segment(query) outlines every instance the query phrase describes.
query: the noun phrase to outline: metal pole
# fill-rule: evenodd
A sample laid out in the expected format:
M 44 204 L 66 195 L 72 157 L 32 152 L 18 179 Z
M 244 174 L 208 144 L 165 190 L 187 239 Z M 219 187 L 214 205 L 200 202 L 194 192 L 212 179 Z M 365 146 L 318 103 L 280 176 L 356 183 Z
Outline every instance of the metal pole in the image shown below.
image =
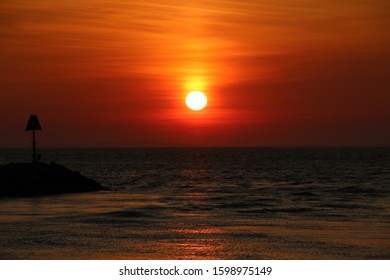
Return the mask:
M 32 141 L 33 147 L 33 162 L 36 162 L 36 147 L 35 134 L 35 130 L 33 130 L 33 143 Z

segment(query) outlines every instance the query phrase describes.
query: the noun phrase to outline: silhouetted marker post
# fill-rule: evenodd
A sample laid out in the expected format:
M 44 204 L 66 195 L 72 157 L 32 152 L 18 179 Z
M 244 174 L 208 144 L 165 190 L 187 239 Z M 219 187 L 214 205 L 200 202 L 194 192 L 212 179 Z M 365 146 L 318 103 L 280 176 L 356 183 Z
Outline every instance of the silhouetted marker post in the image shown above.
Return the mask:
M 42 130 L 37 115 L 30 115 L 25 131 L 32 131 L 33 137 L 33 142 L 32 140 L 33 148 L 33 162 L 36 162 L 36 147 L 35 134 L 35 130 Z

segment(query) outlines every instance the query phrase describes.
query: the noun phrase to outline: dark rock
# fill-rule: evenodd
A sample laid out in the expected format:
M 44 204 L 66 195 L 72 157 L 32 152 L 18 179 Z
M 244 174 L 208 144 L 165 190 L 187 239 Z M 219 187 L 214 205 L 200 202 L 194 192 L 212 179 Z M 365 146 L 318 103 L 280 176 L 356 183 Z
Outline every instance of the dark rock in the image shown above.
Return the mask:
M 63 166 L 53 163 L 48 164 L 44 163 L 36 162 L 34 163 L 11 163 L 6 165 L 0 166 L 0 196 L 27 196 L 48 195 L 66 193 L 72 193 L 87 192 L 105 190 L 99 183 L 82 175 L 78 172 L 72 171 Z

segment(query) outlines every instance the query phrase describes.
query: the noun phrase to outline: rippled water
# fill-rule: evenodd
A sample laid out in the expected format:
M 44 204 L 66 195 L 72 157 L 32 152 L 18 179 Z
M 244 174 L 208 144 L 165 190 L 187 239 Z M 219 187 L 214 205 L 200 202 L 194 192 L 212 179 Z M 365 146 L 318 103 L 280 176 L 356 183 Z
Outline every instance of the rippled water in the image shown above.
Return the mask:
M 206 148 L 168 149 L 49 149 L 40 151 L 43 161 L 54 161 L 95 179 L 114 191 L 80 194 L 71 194 L 30 198 L 0 198 L 0 259 L 390 259 L 390 148 Z M 29 160 L 30 151 L 19 149 L 9 150 L 0 150 L 0 164 Z

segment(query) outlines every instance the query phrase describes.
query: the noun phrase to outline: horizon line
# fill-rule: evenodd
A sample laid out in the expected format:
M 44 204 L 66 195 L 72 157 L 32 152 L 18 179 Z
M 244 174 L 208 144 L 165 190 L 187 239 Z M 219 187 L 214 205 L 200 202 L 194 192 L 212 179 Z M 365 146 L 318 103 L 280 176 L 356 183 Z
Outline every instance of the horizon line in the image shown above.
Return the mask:
M 194 145 L 188 146 L 180 145 L 174 146 L 176 145 L 169 146 L 164 146 L 45 146 L 37 148 L 39 149 L 175 149 L 198 148 L 259 148 L 390 148 L 390 145 L 249 145 L 247 146 L 243 145 L 231 146 L 233 145 L 219 146 L 212 146 L 200 145 L 198 146 Z M 25 149 L 29 150 L 32 147 L 22 146 L 14 146 L 12 147 L 0 147 L 0 149 Z

